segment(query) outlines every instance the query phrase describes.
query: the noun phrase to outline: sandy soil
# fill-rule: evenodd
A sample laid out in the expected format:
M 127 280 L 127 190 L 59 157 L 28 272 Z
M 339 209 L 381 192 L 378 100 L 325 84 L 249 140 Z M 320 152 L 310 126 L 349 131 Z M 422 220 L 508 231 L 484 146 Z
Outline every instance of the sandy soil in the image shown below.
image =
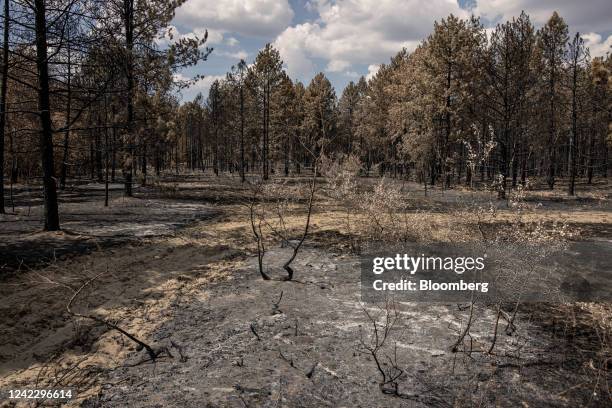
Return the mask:
M 610 406 L 610 350 L 601 348 L 601 339 L 611 328 L 610 305 L 532 305 L 520 314 L 516 331 L 510 335 L 500 332 L 494 354 L 484 353 L 491 341 L 496 310 L 479 305 L 471 336 L 472 353 L 452 352 L 450 347 L 465 323 L 468 311 L 456 304 L 397 303 L 400 318 L 383 353 L 391 356 L 397 346 L 397 365 L 405 371 L 399 383 L 400 397 L 382 394 L 377 383 L 381 380 L 374 361 L 365 351 L 361 339 L 367 344 L 374 333 L 366 312 L 380 321 L 386 310 L 360 302 L 358 258 L 349 252 L 341 234 L 342 215 L 320 208 L 315 215 L 313 233 L 295 264 L 297 282 L 264 281 L 259 278 L 245 211 L 240 205 L 237 190 L 206 179 L 185 186 L 170 197 L 155 190 L 139 192 L 133 203 L 121 208 L 118 196 L 106 220 L 89 220 L 76 206 L 73 230 L 84 236 L 116 235 L 117 230 L 130 238 L 80 255 L 66 233 L 55 237 L 66 249 L 64 258 L 5 276 L 0 283 L 0 389 L 11 387 L 73 387 L 79 396 L 69 406 L 104 407 L 157 407 L 388 406 Z M 70 318 L 65 307 L 74 290 L 99 275 L 78 297 L 74 310 L 106 318 L 163 352 L 154 363 L 123 335 L 87 320 Z M 608 240 L 611 222 L 609 208 L 599 202 L 584 204 L 584 209 L 570 213 L 571 221 L 593 236 Z M 265 258 L 270 273 L 279 278 L 288 249 L 272 246 Z M 11 230 L 9 234 L 17 244 L 33 238 L 26 246 L 41 248 L 36 233 Z M 577 204 L 556 203 L 545 215 L 552 218 Z M 98 233 L 85 234 L 84 229 L 99 226 Z M 140 230 L 153 232 L 134 239 Z M 433 208 L 443 200 L 430 198 Z M 177 214 L 183 214 L 185 219 L 177 223 Z M 9 401 L 0 402 L 0 406 L 12 406 Z M 57 246 L 55 241 L 42 245 Z

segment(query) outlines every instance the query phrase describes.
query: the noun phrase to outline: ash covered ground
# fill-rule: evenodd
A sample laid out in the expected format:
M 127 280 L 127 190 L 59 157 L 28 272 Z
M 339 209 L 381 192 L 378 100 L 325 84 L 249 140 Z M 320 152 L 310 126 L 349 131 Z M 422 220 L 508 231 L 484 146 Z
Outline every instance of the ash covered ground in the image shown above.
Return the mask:
M 15 212 L 0 219 L 3 270 L 0 312 L 0 388 L 72 387 L 78 394 L 67 406 L 106 407 L 188 407 L 419 406 L 609 406 L 610 350 L 603 342 L 610 330 L 610 304 L 524 305 L 517 318 L 515 330 L 509 331 L 501 320 L 494 351 L 489 354 L 497 313 L 493 305 L 476 305 L 469 337 L 454 351 L 452 346 L 466 325 L 469 311 L 466 305 L 393 302 L 394 325 L 380 353 L 383 370 L 402 369 L 396 393 L 380 391 L 381 374 L 367 346 L 375 340 L 374 320 L 380 332 L 390 309 L 388 305 L 361 303 L 359 258 L 347 245 L 334 209 L 319 205 L 314 214 L 312 231 L 294 264 L 295 282 L 261 280 L 246 210 L 243 204 L 244 194 L 234 180 L 202 176 L 173 187 L 171 195 L 155 188 L 138 189 L 135 198 L 122 199 L 118 185 L 113 188 L 109 210 L 102 206 L 100 187 L 82 185 L 73 190 L 63 206 L 65 231 L 57 234 L 39 234 L 40 203 L 29 202 L 23 189 Z M 586 199 L 581 202 L 546 201 L 550 217 L 561 212 L 586 229 L 583 239 L 609 240 L 611 219 L 608 205 Z M 131 341 L 115 330 L 85 319 L 76 320 L 66 313 L 66 305 L 73 291 L 95 276 L 74 305 L 74 310 L 103 317 L 162 351 L 154 362 Z M 282 266 L 290 250 L 273 244 L 265 255 L 266 269 L 275 279 L 284 277 Z M 415 200 L 441 212 L 457 199 L 441 191 Z M 13 406 L 10 401 L 1 401 L 0 406 Z

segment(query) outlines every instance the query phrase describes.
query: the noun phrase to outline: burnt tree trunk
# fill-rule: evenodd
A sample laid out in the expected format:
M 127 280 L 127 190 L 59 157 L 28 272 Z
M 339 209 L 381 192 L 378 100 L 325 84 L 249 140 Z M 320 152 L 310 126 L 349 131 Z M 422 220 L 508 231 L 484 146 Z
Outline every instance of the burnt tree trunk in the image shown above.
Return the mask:
M 52 128 L 50 109 L 49 86 L 48 59 L 47 51 L 48 47 L 46 33 L 46 12 L 44 0 L 35 0 L 35 21 L 36 41 L 38 84 L 38 104 L 40 123 L 41 128 L 40 135 L 40 147 L 43 176 L 44 206 L 44 229 L 47 231 L 56 231 L 60 229 L 54 167 Z
M 245 124 L 244 115 L 244 95 L 243 84 L 241 84 L 240 89 L 240 110 L 241 122 L 240 145 L 240 174 L 241 182 L 245 183 L 245 159 L 244 136 L 244 128 Z
M 4 20 L 2 64 L 2 76 L 0 86 L 0 214 L 5 214 L 4 197 L 4 145 L 5 135 L 6 113 L 7 86 L 8 82 L 8 65 L 9 37 L 9 23 L 10 19 L 9 0 L 4 0 Z
M 575 196 L 576 163 L 577 132 L 577 81 L 578 69 L 577 62 L 575 59 L 572 69 L 572 129 L 570 134 L 569 153 L 569 171 L 570 173 L 568 191 L 568 195 Z
M 112 138 L 111 147 L 112 151 L 111 168 L 111 182 L 115 183 L 116 173 L 116 158 L 117 136 L 117 130 L 115 122 L 116 114 L 116 109 L 114 104 L 111 105 L 112 123 Z
M 97 121 L 97 128 L 95 132 L 95 152 L 96 168 L 97 182 L 103 182 L 103 176 L 102 153 L 102 146 L 101 139 L 102 123 L 101 119 L 100 114 L 98 114 Z
M 124 183 L 125 195 L 129 197 L 132 196 L 132 187 L 134 152 L 134 146 L 135 142 L 133 133 L 134 129 L 134 108 L 133 104 L 134 78 L 133 54 L 134 36 L 134 0 L 124 0 L 123 7 L 123 14 L 126 42 L 126 61 L 127 97 L 127 131 L 128 157 L 124 164 L 124 175 L 125 179 Z
M 67 80 L 66 87 L 67 93 L 66 116 L 65 125 L 64 140 L 60 179 L 60 189 L 63 190 L 66 185 L 67 171 L 68 165 L 69 143 L 70 131 L 71 109 L 72 98 L 71 75 L 72 66 L 71 65 L 71 51 L 70 44 L 68 41 L 67 52 Z M 68 38 L 70 38 L 70 27 L 69 23 L 67 28 L 68 32 Z

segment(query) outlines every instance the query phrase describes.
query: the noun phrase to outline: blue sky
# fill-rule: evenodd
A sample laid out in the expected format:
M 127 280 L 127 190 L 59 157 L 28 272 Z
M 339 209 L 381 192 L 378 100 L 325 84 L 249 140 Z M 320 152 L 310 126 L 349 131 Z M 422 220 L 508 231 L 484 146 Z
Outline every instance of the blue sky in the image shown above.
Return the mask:
M 315 74 L 322 71 L 331 81 L 339 95 L 348 82 L 375 72 L 379 64 L 385 62 L 403 47 L 413 49 L 431 30 L 434 22 L 452 13 L 464 17 L 474 13 L 489 27 L 526 11 L 536 26 L 541 26 L 555 9 L 566 19 L 572 31 L 580 30 L 591 49 L 591 55 L 603 55 L 612 45 L 612 6 L 609 0 L 363 0 L 193 0 L 188 0 L 178 9 L 173 22 L 175 37 L 201 35 L 206 28 L 209 32 L 209 45 L 215 48 L 209 60 L 182 72 L 183 78 L 202 73 L 206 77 L 190 88 L 182 92 L 183 101 L 192 100 L 199 91 L 207 95 L 209 86 L 215 79 L 223 77 L 228 70 L 242 58 L 251 63 L 258 51 L 268 42 L 273 43 L 280 51 L 287 71 L 292 78 L 308 83 Z

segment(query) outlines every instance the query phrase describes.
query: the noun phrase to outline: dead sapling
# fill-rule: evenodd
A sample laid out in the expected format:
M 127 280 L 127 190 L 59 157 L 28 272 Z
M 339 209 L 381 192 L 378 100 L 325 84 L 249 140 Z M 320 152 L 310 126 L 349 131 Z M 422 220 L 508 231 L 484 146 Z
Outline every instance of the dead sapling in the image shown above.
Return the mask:
M 288 241 L 293 250 L 289 259 L 284 263 L 283 267 L 287 273 L 285 280 L 290 281 L 293 279 L 294 271 L 291 266 L 291 265 L 297 256 L 304 242 L 308 235 L 309 231 L 317 187 L 317 177 L 319 156 L 314 162 L 313 173 L 310 183 L 307 208 L 307 213 L 303 231 L 297 244 L 294 244 Z
M 280 306 L 280 302 L 282 301 L 283 293 L 285 292 L 281 291 L 279 298 L 274 304 L 273 302 L 272 310 L 272 314 L 274 315 L 283 313 L 279 306 Z
M 271 280 L 271 277 L 264 271 L 264 259 L 266 250 L 264 230 L 270 232 L 270 234 L 281 241 L 281 247 L 291 247 L 291 254 L 288 260 L 283 264 L 283 268 L 288 274 L 281 280 L 288 281 L 293 281 L 294 271 L 291 265 L 295 260 L 309 233 L 317 188 L 317 161 L 315 161 L 312 177 L 309 184 L 307 196 L 306 218 L 303 229 L 296 243 L 289 238 L 289 231 L 283 213 L 287 207 L 285 198 L 279 199 L 277 194 L 279 189 L 273 185 L 269 185 L 275 197 L 264 197 L 264 186 L 260 183 L 251 184 L 252 188 L 252 193 L 251 198 L 248 204 L 251 228 L 257 246 L 258 266 L 260 274 L 264 280 Z M 275 203 L 278 220 L 278 225 L 275 225 L 272 221 L 268 219 L 268 211 L 264 208 L 269 199 Z
M 261 200 L 262 189 L 260 184 L 252 185 L 252 193 L 251 198 L 248 204 L 250 218 L 250 222 L 254 238 L 257 246 L 258 268 L 262 279 L 266 280 L 270 280 L 270 278 L 264 270 L 264 266 L 263 262 L 266 250 L 262 228 L 262 215 L 257 213 L 257 208 L 258 204 Z
M 403 369 L 399 367 L 397 351 L 397 343 L 394 344 L 392 355 L 385 353 L 385 346 L 390 339 L 393 332 L 400 322 L 401 317 L 395 303 L 388 300 L 385 303 L 384 308 L 378 316 L 373 316 L 364 305 L 363 311 L 367 318 L 371 327 L 371 333 L 365 337 L 362 328 L 360 328 L 360 343 L 357 351 L 371 356 L 375 362 L 377 370 L 380 376 L 379 387 L 382 393 L 402 398 L 412 398 L 413 396 L 399 392 L 399 381 L 405 373 Z M 382 322 L 377 321 L 382 317 Z
M 474 297 L 474 293 L 472 291 L 467 321 L 465 325 L 461 331 L 457 339 L 451 347 L 451 352 L 455 353 L 459 351 L 459 346 L 463 344 L 466 337 L 469 337 L 470 341 L 470 346 L 466 353 L 470 354 L 473 350 L 473 346 L 472 337 L 470 331 L 474 319 L 475 305 L 476 301 Z
M 250 323 L 250 329 L 251 331 L 255 336 L 258 341 L 261 341 L 261 339 L 257 331 L 256 330 L 254 323 Z

